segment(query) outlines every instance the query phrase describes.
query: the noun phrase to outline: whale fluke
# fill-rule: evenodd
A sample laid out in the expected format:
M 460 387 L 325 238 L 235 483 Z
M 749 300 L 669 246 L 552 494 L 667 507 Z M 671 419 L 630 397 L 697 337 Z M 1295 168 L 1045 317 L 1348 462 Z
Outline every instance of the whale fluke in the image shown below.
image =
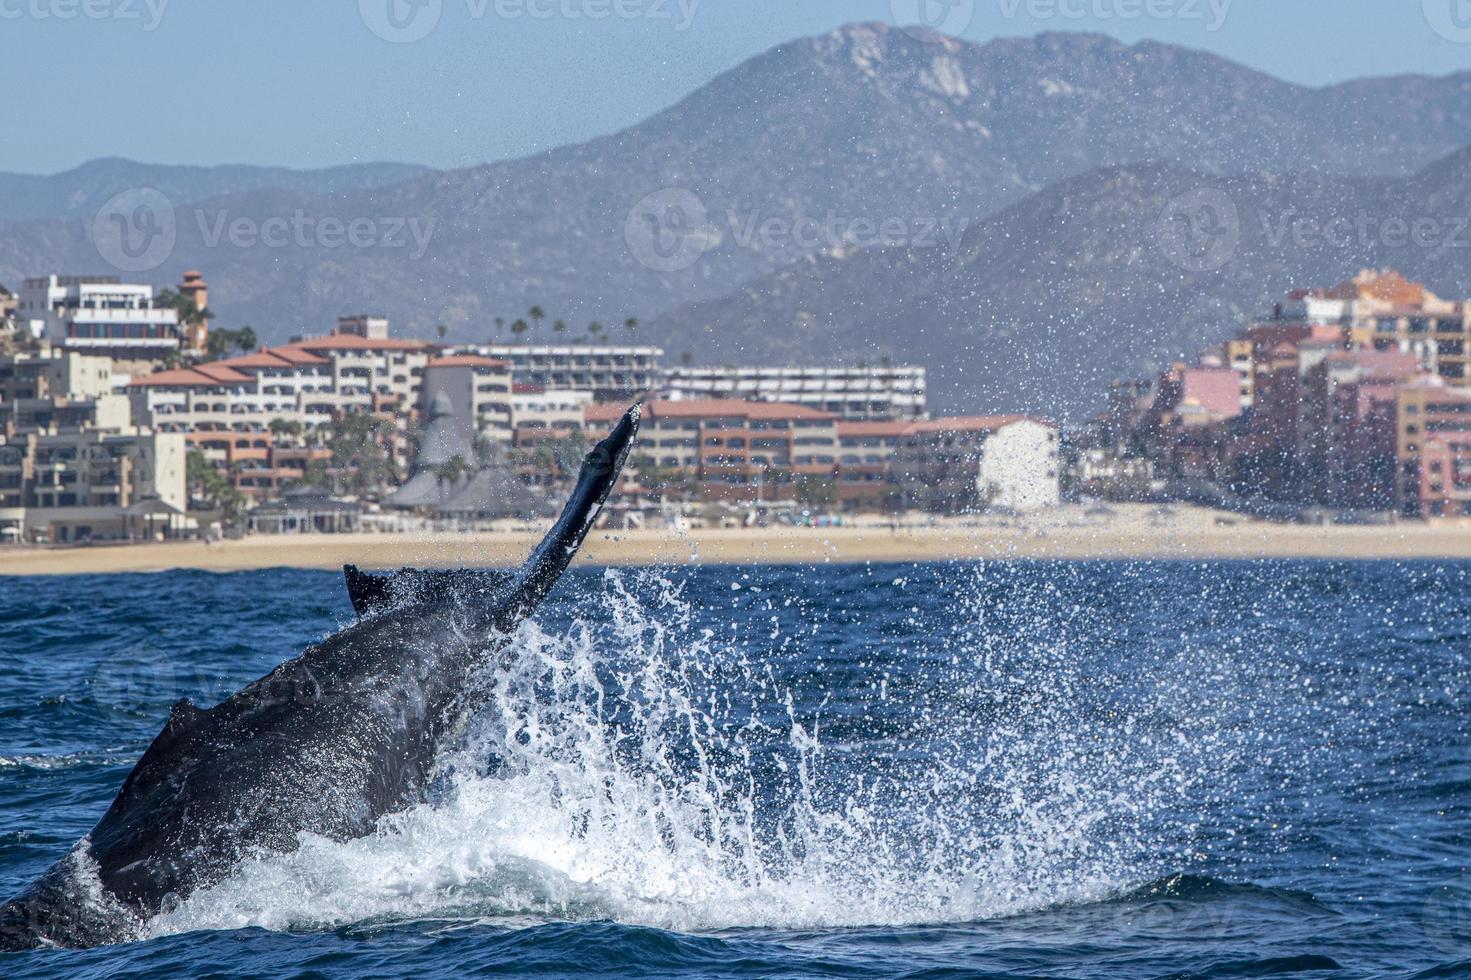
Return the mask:
M 175 704 L 164 727 L 134 767 L 107 812 L 88 835 L 17 897 L 0 907 L 0 951 L 47 946 L 84 947 L 133 939 L 162 908 L 226 878 L 246 855 L 293 852 L 304 833 L 346 841 L 370 834 L 381 818 L 423 801 L 440 745 L 460 727 L 469 679 L 486 658 L 505 654 L 513 630 L 549 593 L 577 552 L 614 486 L 637 432 L 641 410 L 635 405 L 584 460 L 579 479 L 560 517 L 520 570 L 512 572 L 425 572 L 414 569 L 383 578 L 347 568 L 349 593 L 362 618 L 307 649 L 213 708 L 201 709 L 185 698 Z

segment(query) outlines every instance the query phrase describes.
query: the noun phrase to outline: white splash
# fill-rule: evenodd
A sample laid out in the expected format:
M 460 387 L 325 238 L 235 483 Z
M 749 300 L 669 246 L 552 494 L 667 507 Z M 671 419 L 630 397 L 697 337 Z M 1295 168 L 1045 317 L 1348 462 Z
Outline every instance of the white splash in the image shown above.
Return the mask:
M 385 820 L 370 838 L 344 843 L 308 837 L 294 854 L 249 861 L 226 881 L 152 922 L 155 936 L 199 929 L 332 927 L 361 921 L 442 918 L 505 922 L 601 919 L 687 931 L 753 926 L 800 928 L 969 921 L 1112 894 L 1140 877 L 1129 868 L 1130 822 L 1147 808 L 1148 799 L 1120 798 L 1119 777 L 1106 766 L 1131 767 L 1114 746 L 1105 759 L 1071 718 L 1057 717 L 1044 743 L 1012 724 L 955 717 L 926 720 L 967 743 L 967 751 L 918 753 L 912 762 L 866 764 L 894 752 L 894 742 L 826 745 L 810 711 L 801 712 L 766 658 L 771 643 L 798 657 L 806 636 L 781 636 L 777 617 L 747 614 L 725 639 L 697 624 L 696 610 L 677 585 L 651 572 L 609 574 L 587 622 L 561 637 L 524 625 L 510 663 L 485 670 L 484 699 L 463 744 L 447 755 L 437 800 Z M 966 676 L 999 673 L 999 655 L 978 629 L 952 638 L 968 659 Z M 862 696 L 873 706 L 895 694 L 877 678 Z M 1135 764 L 1131 794 L 1155 792 Z M 1171 768 L 1149 761 L 1167 791 Z

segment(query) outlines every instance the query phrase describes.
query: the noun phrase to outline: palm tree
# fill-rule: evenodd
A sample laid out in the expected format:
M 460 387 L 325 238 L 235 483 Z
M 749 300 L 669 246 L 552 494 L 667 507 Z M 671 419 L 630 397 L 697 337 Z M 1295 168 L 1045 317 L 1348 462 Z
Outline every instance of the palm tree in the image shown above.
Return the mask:
M 639 324 L 639 319 L 630 317 L 624 321 L 624 326 L 631 336 L 634 334 Z
M 514 335 L 519 338 L 523 334 L 527 332 L 530 328 L 524 319 L 517 319 L 512 323 L 511 328 Z
M 567 325 L 565 321 L 559 319 L 554 322 L 553 329 L 558 334 L 565 334 L 567 329 Z
M 441 341 L 445 339 L 448 333 L 449 329 L 447 325 L 443 323 L 439 323 L 436 327 L 436 330 L 438 337 Z
M 437 482 L 441 484 L 448 483 L 452 486 L 458 483 L 469 471 L 469 467 L 463 456 L 455 455 L 443 464 L 434 468 L 433 472 Z
M 602 323 L 598 321 L 594 321 L 589 324 L 588 330 L 589 332 L 589 341 L 593 342 L 599 339 L 601 334 L 603 333 L 604 327 Z
M 545 311 L 538 305 L 533 305 L 528 312 L 528 316 L 539 330 L 541 322 L 545 319 L 546 315 Z
M 235 334 L 235 343 L 239 350 L 244 353 L 257 349 L 258 345 L 258 341 L 252 326 L 246 324 Z

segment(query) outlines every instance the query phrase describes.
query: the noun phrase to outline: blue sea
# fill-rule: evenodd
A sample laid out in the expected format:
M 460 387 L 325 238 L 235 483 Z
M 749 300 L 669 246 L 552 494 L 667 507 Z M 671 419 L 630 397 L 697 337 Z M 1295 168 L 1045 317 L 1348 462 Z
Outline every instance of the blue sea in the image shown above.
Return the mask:
M 107 948 L 0 955 L 0 976 L 98 977 L 617 976 L 800 977 L 1447 977 L 1471 975 L 1471 563 L 1008 563 L 577 570 L 514 639 L 515 657 L 485 666 L 471 723 L 443 751 L 445 772 L 429 800 L 358 841 L 303 840 L 295 853 L 247 860 L 230 878 L 151 921 L 145 941 Z M 338 575 L 279 570 L 0 580 L 0 892 L 15 893 L 91 829 L 179 696 L 211 704 L 351 619 Z

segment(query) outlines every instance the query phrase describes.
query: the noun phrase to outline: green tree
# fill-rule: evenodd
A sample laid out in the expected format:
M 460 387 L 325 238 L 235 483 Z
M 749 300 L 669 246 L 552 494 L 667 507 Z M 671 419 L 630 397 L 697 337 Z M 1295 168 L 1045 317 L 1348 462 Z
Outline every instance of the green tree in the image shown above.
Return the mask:
M 434 468 L 433 472 L 437 481 L 441 484 L 447 483 L 452 486 L 460 482 L 471 469 L 465 459 L 459 455 L 455 455 L 444 463 Z
M 236 520 L 243 515 L 246 502 L 244 495 L 235 487 L 231 479 L 198 450 L 191 450 L 186 457 L 186 477 L 191 503 L 197 501 L 205 504 L 207 509 L 221 511 L 227 519 Z
M 539 330 L 542 322 L 546 316 L 545 311 L 538 305 L 533 305 L 528 312 L 528 316 L 531 320 L 534 326 Z
M 205 324 L 216 315 L 206 307 L 201 308 L 193 296 L 183 294 L 171 289 L 163 289 L 157 295 L 156 302 L 165 308 L 172 309 L 177 313 L 180 324 L 187 327 L 195 327 Z
M 394 422 L 363 413 L 347 413 L 333 417 L 326 444 L 331 452 L 336 491 L 363 494 L 378 492 L 396 480 L 397 473 L 388 448 L 395 433 Z
M 269 424 L 269 430 L 275 436 L 293 441 L 299 440 L 303 434 L 304 428 L 300 421 L 293 419 L 278 417 L 272 419 Z

